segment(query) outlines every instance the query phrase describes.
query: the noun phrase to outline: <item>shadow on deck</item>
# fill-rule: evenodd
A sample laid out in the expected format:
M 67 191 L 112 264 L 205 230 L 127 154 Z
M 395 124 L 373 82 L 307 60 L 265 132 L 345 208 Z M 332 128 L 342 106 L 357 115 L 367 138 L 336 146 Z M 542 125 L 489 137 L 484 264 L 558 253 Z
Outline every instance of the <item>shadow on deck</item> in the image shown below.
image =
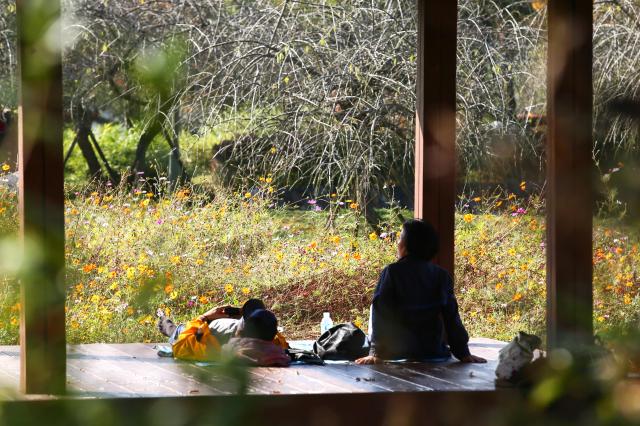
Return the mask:
M 436 364 L 414 363 L 391 363 L 373 366 L 359 366 L 352 363 L 327 364 L 323 366 L 293 365 L 287 368 L 248 368 L 244 376 L 247 395 L 335 394 L 356 393 L 453 391 L 495 391 L 494 375 L 499 349 L 506 343 L 494 340 L 481 338 L 470 341 L 471 352 L 489 359 L 487 364 L 463 364 L 454 361 Z M 182 362 L 156 356 L 155 344 L 88 344 L 68 346 L 67 378 L 70 396 L 81 398 L 122 398 L 233 395 L 239 393 L 243 382 L 237 373 L 221 367 L 204 363 Z M 0 387 L 10 399 L 21 399 L 17 392 L 19 380 L 19 348 L 15 346 L 0 347 Z

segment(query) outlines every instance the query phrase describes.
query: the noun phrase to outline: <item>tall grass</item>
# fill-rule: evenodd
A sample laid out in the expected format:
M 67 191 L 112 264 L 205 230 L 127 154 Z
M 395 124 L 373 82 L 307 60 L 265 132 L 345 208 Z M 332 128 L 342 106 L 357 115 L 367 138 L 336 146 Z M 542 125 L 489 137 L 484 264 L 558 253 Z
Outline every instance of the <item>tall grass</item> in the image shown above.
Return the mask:
M 67 328 L 69 342 L 125 342 L 162 340 L 156 329 L 154 314 L 158 308 L 182 322 L 216 305 L 241 303 L 249 297 L 261 297 L 275 311 L 289 338 L 315 338 L 323 311 L 330 311 L 335 321 L 353 321 L 366 328 L 370 301 L 381 269 L 395 259 L 395 238 L 401 224 L 391 214 L 382 235 L 369 231 L 361 218 L 358 204 L 339 194 L 327 194 L 323 200 L 308 200 L 309 210 L 278 205 L 270 177 L 263 177 L 249 190 L 234 193 L 218 188 L 204 192 L 188 188 L 166 192 L 163 181 L 152 184 L 143 180 L 140 187 L 133 189 L 104 187 L 69 194 L 66 204 Z M 525 199 L 510 193 L 462 200 L 456 219 L 456 291 L 464 321 L 471 335 L 509 340 L 518 329 L 544 335 L 545 283 L 544 222 L 541 215 L 541 202 L 534 197 Z M 638 320 L 640 297 L 638 235 L 599 221 L 594 228 L 594 274 L 595 324 L 597 332 Z M 0 283 L 0 344 L 17 343 L 19 306 L 15 284 L 6 278 Z M 0 186 L 0 227 L 5 237 L 17 233 L 16 196 Z

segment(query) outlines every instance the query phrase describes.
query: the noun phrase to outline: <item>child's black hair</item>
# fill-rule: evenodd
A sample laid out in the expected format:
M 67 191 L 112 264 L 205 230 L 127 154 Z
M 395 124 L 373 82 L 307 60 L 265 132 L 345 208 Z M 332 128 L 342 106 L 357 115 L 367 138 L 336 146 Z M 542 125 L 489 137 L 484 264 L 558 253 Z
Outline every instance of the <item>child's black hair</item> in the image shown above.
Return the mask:
M 438 236 L 433 226 L 429 223 L 420 219 L 415 219 L 404 222 L 402 235 L 401 237 L 404 241 L 408 254 L 419 257 L 426 260 L 431 260 L 437 254 L 439 241 Z
M 277 333 L 277 320 L 274 314 L 270 311 L 262 309 L 259 309 L 254 311 L 251 315 L 244 319 L 244 327 L 241 332 L 241 337 L 255 338 L 267 341 L 272 341 L 275 337 Z
M 248 300 L 243 304 L 242 309 L 242 316 L 245 320 L 255 311 L 261 309 L 266 309 L 266 307 L 262 300 L 255 298 L 253 298 Z

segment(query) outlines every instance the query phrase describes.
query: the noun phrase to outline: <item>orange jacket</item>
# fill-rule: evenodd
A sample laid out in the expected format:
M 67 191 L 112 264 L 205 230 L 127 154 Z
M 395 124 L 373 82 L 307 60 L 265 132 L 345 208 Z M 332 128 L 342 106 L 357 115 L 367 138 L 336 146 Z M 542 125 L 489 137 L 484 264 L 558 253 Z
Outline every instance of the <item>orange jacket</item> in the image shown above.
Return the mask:
M 220 345 L 218 341 L 210 332 L 207 322 L 197 319 L 189 321 L 174 343 L 172 347 L 174 357 L 178 359 L 200 361 L 209 361 L 218 357 L 220 353 Z

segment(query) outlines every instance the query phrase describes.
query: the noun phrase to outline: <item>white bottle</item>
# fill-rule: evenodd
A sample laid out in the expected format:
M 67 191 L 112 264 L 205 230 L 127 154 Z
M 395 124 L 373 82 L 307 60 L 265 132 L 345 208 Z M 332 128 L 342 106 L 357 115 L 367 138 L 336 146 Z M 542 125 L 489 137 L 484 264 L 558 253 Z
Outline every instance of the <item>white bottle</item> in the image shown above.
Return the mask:
M 330 312 L 323 312 L 323 317 L 320 323 L 320 329 L 322 335 L 324 333 L 328 330 L 333 326 L 333 322 L 330 316 Z

